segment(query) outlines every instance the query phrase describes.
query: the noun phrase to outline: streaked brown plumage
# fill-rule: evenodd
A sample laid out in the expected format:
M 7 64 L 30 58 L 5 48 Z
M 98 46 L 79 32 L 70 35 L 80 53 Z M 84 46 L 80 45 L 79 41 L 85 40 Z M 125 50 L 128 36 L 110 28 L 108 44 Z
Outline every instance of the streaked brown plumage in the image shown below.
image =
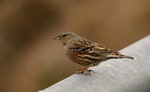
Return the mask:
M 89 67 L 98 65 L 100 63 L 109 59 L 111 59 L 126 58 L 133 59 L 133 57 L 123 55 L 118 52 L 108 49 L 105 47 L 99 44 L 82 37 L 72 32 L 66 32 L 64 33 L 63 33 L 55 38 L 53 38 L 59 40 L 63 43 L 65 50 L 66 54 L 72 61 L 81 65 L 85 66 L 84 68 L 79 70 L 79 71 L 76 72 L 79 73 L 84 73 L 85 70 L 86 72 Z M 91 71 L 90 69 L 89 71 Z

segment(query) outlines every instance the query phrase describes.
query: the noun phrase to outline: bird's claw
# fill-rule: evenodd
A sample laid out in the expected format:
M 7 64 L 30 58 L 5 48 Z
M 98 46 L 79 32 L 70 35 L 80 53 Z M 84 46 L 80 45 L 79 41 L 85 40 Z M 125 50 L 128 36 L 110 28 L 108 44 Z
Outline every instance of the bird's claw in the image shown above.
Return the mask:
M 81 74 L 90 75 L 91 72 L 93 72 L 93 70 L 79 70 L 75 73 L 77 74 Z

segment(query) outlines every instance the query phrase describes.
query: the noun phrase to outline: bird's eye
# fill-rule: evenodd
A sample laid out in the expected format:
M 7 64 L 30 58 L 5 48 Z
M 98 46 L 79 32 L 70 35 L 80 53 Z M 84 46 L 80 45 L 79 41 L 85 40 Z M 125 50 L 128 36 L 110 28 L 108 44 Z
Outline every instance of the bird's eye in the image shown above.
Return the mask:
M 68 35 L 66 34 L 62 35 L 65 37 Z

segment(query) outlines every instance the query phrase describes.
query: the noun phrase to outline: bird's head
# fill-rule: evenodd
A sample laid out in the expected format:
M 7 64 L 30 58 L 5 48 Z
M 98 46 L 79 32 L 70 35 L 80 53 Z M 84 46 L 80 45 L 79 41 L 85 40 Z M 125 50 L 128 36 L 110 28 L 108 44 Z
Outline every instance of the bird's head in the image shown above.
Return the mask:
M 64 45 L 69 41 L 72 39 L 73 39 L 78 36 L 76 35 L 78 34 L 76 34 L 72 32 L 67 32 L 63 33 L 58 36 L 52 39 L 56 40 L 60 40 Z

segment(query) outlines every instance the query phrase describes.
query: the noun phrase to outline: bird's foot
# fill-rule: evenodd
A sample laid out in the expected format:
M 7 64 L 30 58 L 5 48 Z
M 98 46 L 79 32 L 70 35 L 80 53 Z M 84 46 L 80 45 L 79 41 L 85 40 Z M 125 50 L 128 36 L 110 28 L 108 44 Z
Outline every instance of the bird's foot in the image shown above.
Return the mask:
M 90 75 L 91 72 L 93 72 L 93 70 L 88 70 L 89 67 L 85 67 L 81 69 L 76 72 L 76 74 L 81 74 Z

